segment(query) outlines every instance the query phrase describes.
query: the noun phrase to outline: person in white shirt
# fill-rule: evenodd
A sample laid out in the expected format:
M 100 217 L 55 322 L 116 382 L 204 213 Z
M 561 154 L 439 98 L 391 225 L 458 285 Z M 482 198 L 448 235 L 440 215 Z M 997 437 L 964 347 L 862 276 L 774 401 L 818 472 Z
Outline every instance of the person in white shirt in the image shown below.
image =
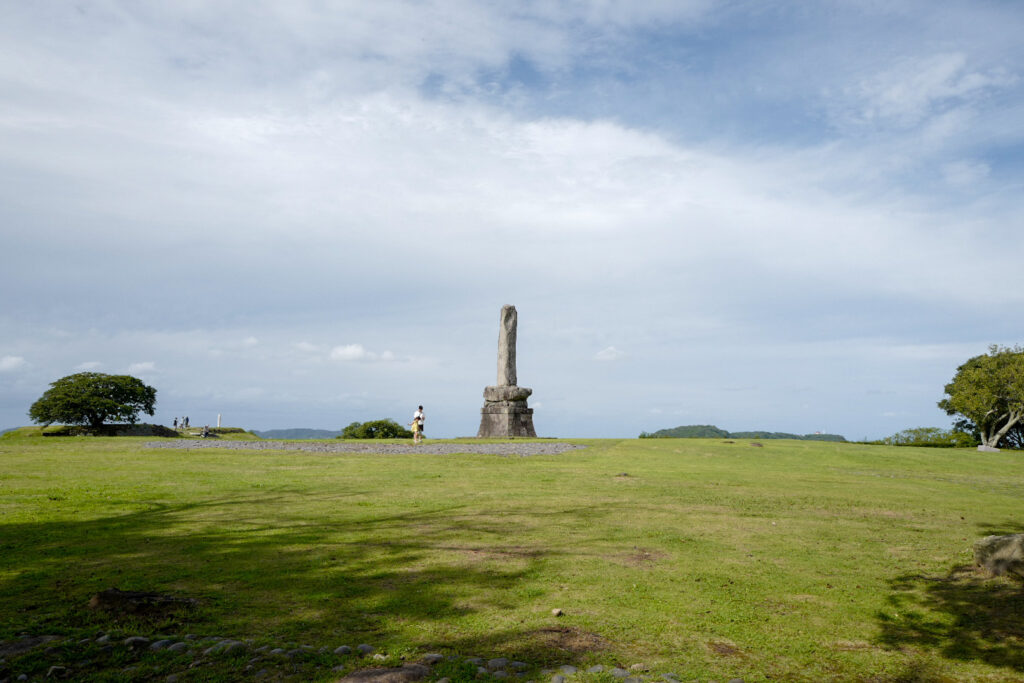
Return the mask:
M 424 418 L 423 407 L 421 404 L 414 414 L 412 423 L 414 435 L 414 443 L 419 443 L 423 438 L 423 430 Z

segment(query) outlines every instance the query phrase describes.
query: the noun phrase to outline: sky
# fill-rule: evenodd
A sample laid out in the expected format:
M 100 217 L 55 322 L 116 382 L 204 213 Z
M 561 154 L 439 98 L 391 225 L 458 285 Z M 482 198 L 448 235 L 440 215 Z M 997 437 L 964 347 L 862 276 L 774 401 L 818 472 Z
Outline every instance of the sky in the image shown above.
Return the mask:
M 879 438 L 909 427 L 950 425 L 936 404 L 960 364 L 995 344 L 1020 344 L 1024 282 L 1024 5 L 1014 0 L 856 0 L 494 1 L 37 1 L 0 1 L 0 429 L 28 424 L 27 409 L 57 378 L 80 371 L 133 375 L 158 389 L 155 419 L 262 429 L 297 427 L 333 428 L 386 417 L 408 423 L 417 405 L 425 405 L 427 437 L 475 435 L 485 386 L 496 382 L 500 306 L 518 308 L 518 383 L 531 388 L 536 430 L 543 437 L 627 437 L 676 425 L 713 424 L 725 429 L 839 433 L 850 439 Z

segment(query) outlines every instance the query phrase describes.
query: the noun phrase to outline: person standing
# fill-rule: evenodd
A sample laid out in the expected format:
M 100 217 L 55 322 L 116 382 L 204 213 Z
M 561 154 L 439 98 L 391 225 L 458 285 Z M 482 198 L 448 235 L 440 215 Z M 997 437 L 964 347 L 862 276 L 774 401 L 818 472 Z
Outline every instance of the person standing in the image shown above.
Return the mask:
M 424 416 L 423 407 L 421 404 L 414 414 L 413 421 L 414 443 L 419 443 L 423 440 L 424 422 Z

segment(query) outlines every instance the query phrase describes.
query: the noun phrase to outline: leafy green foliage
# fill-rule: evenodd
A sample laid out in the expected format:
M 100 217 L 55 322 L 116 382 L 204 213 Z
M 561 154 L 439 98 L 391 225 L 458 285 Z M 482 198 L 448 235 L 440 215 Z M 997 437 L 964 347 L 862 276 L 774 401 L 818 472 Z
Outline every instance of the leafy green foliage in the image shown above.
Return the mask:
M 800 435 L 787 433 L 760 431 L 729 432 L 712 425 L 692 425 L 660 430 L 652 433 L 642 432 L 638 438 L 725 438 L 742 439 L 783 439 L 846 442 L 844 436 L 833 434 L 814 434 Z
M 1009 448 L 1013 449 L 1024 450 L 1024 419 L 1009 429 L 1000 442 L 1002 448 Z M 980 431 L 974 423 L 965 418 L 961 418 L 954 423 L 953 430 L 964 432 L 972 437 L 975 445 L 981 442 L 981 436 Z
M 938 402 L 938 406 L 949 414 L 962 416 L 978 431 L 982 442 L 987 446 L 994 447 L 1012 430 L 1019 425 L 1024 417 L 1024 348 L 1017 346 L 1012 348 L 992 345 L 988 353 L 971 358 L 959 367 L 952 381 L 946 385 L 944 390 L 947 397 Z
M 72 424 L 87 424 L 94 428 L 100 428 L 107 420 L 134 424 L 140 411 L 153 416 L 156 397 L 156 389 L 129 375 L 109 375 L 101 373 L 84 372 L 64 377 L 52 383 L 50 388 L 30 408 L 28 415 L 35 422 L 47 425 L 55 423 Z
M 946 430 L 935 427 L 919 427 L 904 430 L 882 440 L 878 443 L 885 445 L 954 448 L 969 448 L 977 445 L 979 441 L 973 434 L 955 428 Z
M 659 430 L 652 433 L 642 432 L 639 438 L 729 438 L 728 432 L 711 425 L 691 425 Z
M 341 436 L 336 438 L 347 439 L 379 439 L 412 438 L 414 434 L 391 419 L 383 419 L 364 423 L 354 422 L 343 429 Z

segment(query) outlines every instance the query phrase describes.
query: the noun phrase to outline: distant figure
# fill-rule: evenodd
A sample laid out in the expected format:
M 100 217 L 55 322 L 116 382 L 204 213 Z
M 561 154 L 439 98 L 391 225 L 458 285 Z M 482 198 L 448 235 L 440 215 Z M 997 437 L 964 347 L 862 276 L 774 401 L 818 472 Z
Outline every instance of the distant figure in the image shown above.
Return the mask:
M 419 443 L 423 440 L 424 422 L 423 406 L 420 405 L 414 414 L 412 426 L 413 424 L 414 443 Z
M 183 424 L 185 429 L 189 429 L 189 417 L 185 415 Z
M 209 427 L 208 425 L 204 425 L 201 436 L 203 437 L 201 438 L 207 438 L 210 436 L 210 432 Z
M 173 421 L 173 427 L 176 431 L 177 430 L 178 424 L 178 419 L 176 416 Z

